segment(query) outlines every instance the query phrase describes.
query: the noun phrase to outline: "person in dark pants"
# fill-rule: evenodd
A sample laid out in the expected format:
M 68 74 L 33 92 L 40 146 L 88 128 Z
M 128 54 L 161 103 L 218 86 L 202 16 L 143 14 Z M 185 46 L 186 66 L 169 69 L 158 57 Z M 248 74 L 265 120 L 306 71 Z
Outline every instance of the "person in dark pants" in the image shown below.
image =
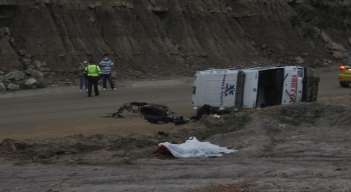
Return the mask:
M 87 92 L 88 90 L 88 81 L 86 76 L 85 69 L 88 64 L 88 62 L 87 61 L 83 61 L 85 62 L 81 63 L 79 68 L 80 74 L 80 92 L 83 92 L 83 90 Z
M 114 84 L 112 78 L 112 68 L 114 64 L 112 60 L 110 59 L 108 54 L 104 54 L 104 56 L 102 60 L 99 64 L 100 68 L 101 66 L 102 74 L 103 86 L 103 90 L 106 90 L 107 88 L 107 82 L 109 83 L 112 90 L 115 90 Z
M 97 96 L 99 95 L 98 84 L 99 79 L 101 74 L 101 70 L 99 66 L 96 64 L 90 64 L 85 68 L 85 72 L 88 80 L 88 97 L 91 97 L 92 91 L 93 86 L 94 88 L 95 96 Z

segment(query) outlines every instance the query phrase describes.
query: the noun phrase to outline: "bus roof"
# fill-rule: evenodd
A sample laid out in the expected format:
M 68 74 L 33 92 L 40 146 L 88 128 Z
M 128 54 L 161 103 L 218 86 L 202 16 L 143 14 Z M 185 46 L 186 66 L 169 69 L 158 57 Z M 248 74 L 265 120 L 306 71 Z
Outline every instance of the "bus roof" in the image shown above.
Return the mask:
M 247 68 L 236 68 L 218 69 L 209 69 L 201 71 L 198 71 L 198 73 L 207 74 L 211 73 L 212 74 L 218 74 L 229 73 L 236 72 L 240 70 L 247 71 L 252 71 L 256 70 L 259 71 L 275 69 L 288 68 L 292 67 L 296 67 L 300 68 L 303 66 L 295 65 L 287 65 L 285 66 L 262 66 Z

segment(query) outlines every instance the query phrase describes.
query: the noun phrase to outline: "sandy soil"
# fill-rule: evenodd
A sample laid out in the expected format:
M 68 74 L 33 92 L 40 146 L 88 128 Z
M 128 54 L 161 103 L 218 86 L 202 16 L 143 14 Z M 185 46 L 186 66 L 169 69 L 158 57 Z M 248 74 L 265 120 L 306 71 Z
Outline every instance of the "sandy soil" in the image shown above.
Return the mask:
M 61 191 L 160 191 L 224 191 L 222 186 L 227 186 L 225 191 L 351 191 L 350 176 L 351 144 L 349 139 L 351 135 L 349 127 L 351 89 L 340 88 L 336 80 L 336 74 L 332 71 L 321 71 L 320 101 L 331 105 L 320 104 L 295 108 L 276 108 L 260 111 L 251 116 L 249 123 L 239 130 L 232 130 L 231 125 L 236 122 L 206 122 L 190 125 L 196 127 L 206 126 L 213 129 L 226 127 L 225 133 L 208 137 L 208 141 L 225 146 L 239 149 L 239 153 L 220 158 L 179 160 L 173 159 L 159 159 L 151 154 L 154 148 L 146 149 L 144 158 L 140 153 L 136 159 L 129 155 L 141 149 L 135 147 L 124 149 L 119 139 L 112 138 L 111 142 L 118 142 L 119 146 L 111 145 L 116 150 L 102 149 L 87 155 L 69 156 L 75 160 L 73 164 L 64 157 L 54 154 L 47 163 L 40 161 L 15 161 L 12 156 L 7 160 L 3 160 L 0 166 L 0 191 Z M 179 132 L 187 134 L 191 127 L 177 127 L 170 125 L 151 125 L 138 118 L 120 120 L 104 118 L 104 114 L 113 112 L 122 103 L 130 101 L 146 101 L 169 105 L 176 112 L 186 115 L 191 115 L 191 80 L 186 78 L 177 80 L 163 81 L 128 82 L 121 84 L 118 91 L 103 92 L 102 97 L 87 99 L 74 88 L 54 88 L 42 90 L 36 92 L 26 91 L 13 94 L 0 96 L 0 137 L 19 139 L 47 139 L 42 146 L 36 146 L 42 150 L 46 143 L 55 142 L 55 138 L 76 134 L 93 135 L 98 134 L 124 136 L 133 136 L 138 135 L 144 138 L 151 138 L 160 131 L 168 133 Z M 93 155 L 96 162 L 85 163 L 84 159 L 89 159 Z M 141 140 L 148 145 L 159 140 Z M 96 144 L 105 143 L 104 139 L 99 140 L 94 137 Z M 86 139 L 82 139 L 78 141 L 80 148 Z M 73 151 L 77 149 L 75 144 L 69 145 Z M 105 161 L 110 158 L 119 160 L 113 161 Z M 72 152 L 68 147 L 65 152 Z M 80 163 L 77 158 L 83 159 Z

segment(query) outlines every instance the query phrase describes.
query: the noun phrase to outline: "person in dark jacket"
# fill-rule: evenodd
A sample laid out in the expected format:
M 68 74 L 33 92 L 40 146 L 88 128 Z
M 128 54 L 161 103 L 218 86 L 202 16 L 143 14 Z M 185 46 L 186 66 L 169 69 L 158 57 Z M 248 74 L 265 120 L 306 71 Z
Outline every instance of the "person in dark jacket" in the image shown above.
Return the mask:
M 100 67 L 102 72 L 103 90 L 106 90 L 107 88 L 107 81 L 108 81 L 112 90 L 115 90 L 114 81 L 113 83 L 112 76 L 112 69 L 114 64 L 112 60 L 109 56 L 109 54 L 104 54 L 104 56 L 100 63 L 99 64 Z

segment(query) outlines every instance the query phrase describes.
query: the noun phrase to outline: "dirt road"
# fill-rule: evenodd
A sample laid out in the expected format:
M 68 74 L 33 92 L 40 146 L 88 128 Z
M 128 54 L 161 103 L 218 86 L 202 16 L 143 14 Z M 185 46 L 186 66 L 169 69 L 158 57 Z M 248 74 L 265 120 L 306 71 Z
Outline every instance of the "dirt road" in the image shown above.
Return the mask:
M 351 144 L 348 139 L 351 133 L 347 127 L 350 121 L 348 117 L 334 120 L 342 114 L 349 114 L 349 111 L 337 107 L 324 109 L 317 106 L 316 109 L 304 108 L 300 111 L 294 109 L 285 113 L 286 117 L 275 123 L 274 117 L 283 116 L 284 110 L 273 113 L 271 120 L 259 121 L 267 117 L 258 117 L 246 129 L 213 137 L 211 141 L 221 145 L 240 149 L 238 154 L 212 159 L 164 160 L 152 158 L 145 158 L 112 164 L 101 165 L 31 164 L 16 164 L 6 161 L 0 164 L 0 192 L 26 191 L 61 192 L 118 191 L 173 192 L 194 190 L 199 192 L 220 191 L 220 184 L 230 184 L 228 191 L 250 188 L 251 191 L 347 191 L 351 189 L 350 181 Z M 176 112 L 187 115 L 191 114 L 191 79 L 184 79 L 161 81 L 127 82 L 116 91 L 103 92 L 100 98 L 87 98 L 78 93 L 76 88 L 53 88 L 36 91 L 20 92 L 13 95 L 2 95 L 0 101 L 0 138 L 37 138 L 58 137 L 75 134 L 115 134 L 124 135 L 137 134 L 151 135 L 158 131 L 176 129 L 170 125 L 155 126 L 136 119 L 117 120 L 102 117 L 106 113 L 112 112 L 118 105 L 130 101 L 146 101 L 169 105 Z M 320 101 L 324 102 L 340 104 L 338 99 L 351 94 L 351 89 L 339 88 L 334 71 L 321 71 Z M 319 119 L 309 125 L 294 126 L 312 118 Z M 103 152 L 95 155 L 103 156 L 108 153 Z M 293 115 L 298 119 L 290 119 Z
M 23 91 L 8 95 L 0 95 L 0 139 L 7 138 L 58 137 L 77 134 L 114 134 L 127 135 L 136 133 L 149 134 L 153 134 L 159 130 L 170 129 L 173 125 L 153 126 L 141 120 L 117 120 L 109 118 L 103 118 L 107 113 L 111 113 L 124 103 L 132 101 L 144 101 L 168 105 L 173 110 L 178 113 L 189 116 L 192 112 L 191 105 L 191 85 L 192 81 L 189 77 L 184 79 L 157 81 L 129 82 L 122 83 L 117 91 L 110 91 L 102 92 L 101 97 L 89 98 L 78 92 L 78 89 L 74 87 L 52 88 L 36 91 Z M 336 73 L 331 70 L 321 71 L 320 99 L 326 99 L 331 96 L 351 95 L 351 89 L 346 89 L 340 88 L 336 79 Z
M 162 126 L 152 126 L 142 120 L 138 121 L 122 120 L 118 120 L 110 118 L 103 118 L 103 116 L 116 111 L 118 107 L 127 102 L 136 101 L 142 101 L 169 105 L 176 112 L 186 115 L 191 115 L 191 80 L 185 78 L 178 80 L 152 81 L 136 82 L 126 82 L 116 91 L 108 91 L 102 92 L 100 97 L 87 98 L 84 94 L 80 93 L 76 87 L 52 88 L 36 92 L 30 91 L 19 92 L 12 95 L 6 95 L 0 96 L 0 139 L 9 138 L 52 137 L 57 137 L 78 134 L 96 134 L 101 133 L 126 135 L 136 133 L 152 133 L 160 129 L 170 128 L 170 125 Z

